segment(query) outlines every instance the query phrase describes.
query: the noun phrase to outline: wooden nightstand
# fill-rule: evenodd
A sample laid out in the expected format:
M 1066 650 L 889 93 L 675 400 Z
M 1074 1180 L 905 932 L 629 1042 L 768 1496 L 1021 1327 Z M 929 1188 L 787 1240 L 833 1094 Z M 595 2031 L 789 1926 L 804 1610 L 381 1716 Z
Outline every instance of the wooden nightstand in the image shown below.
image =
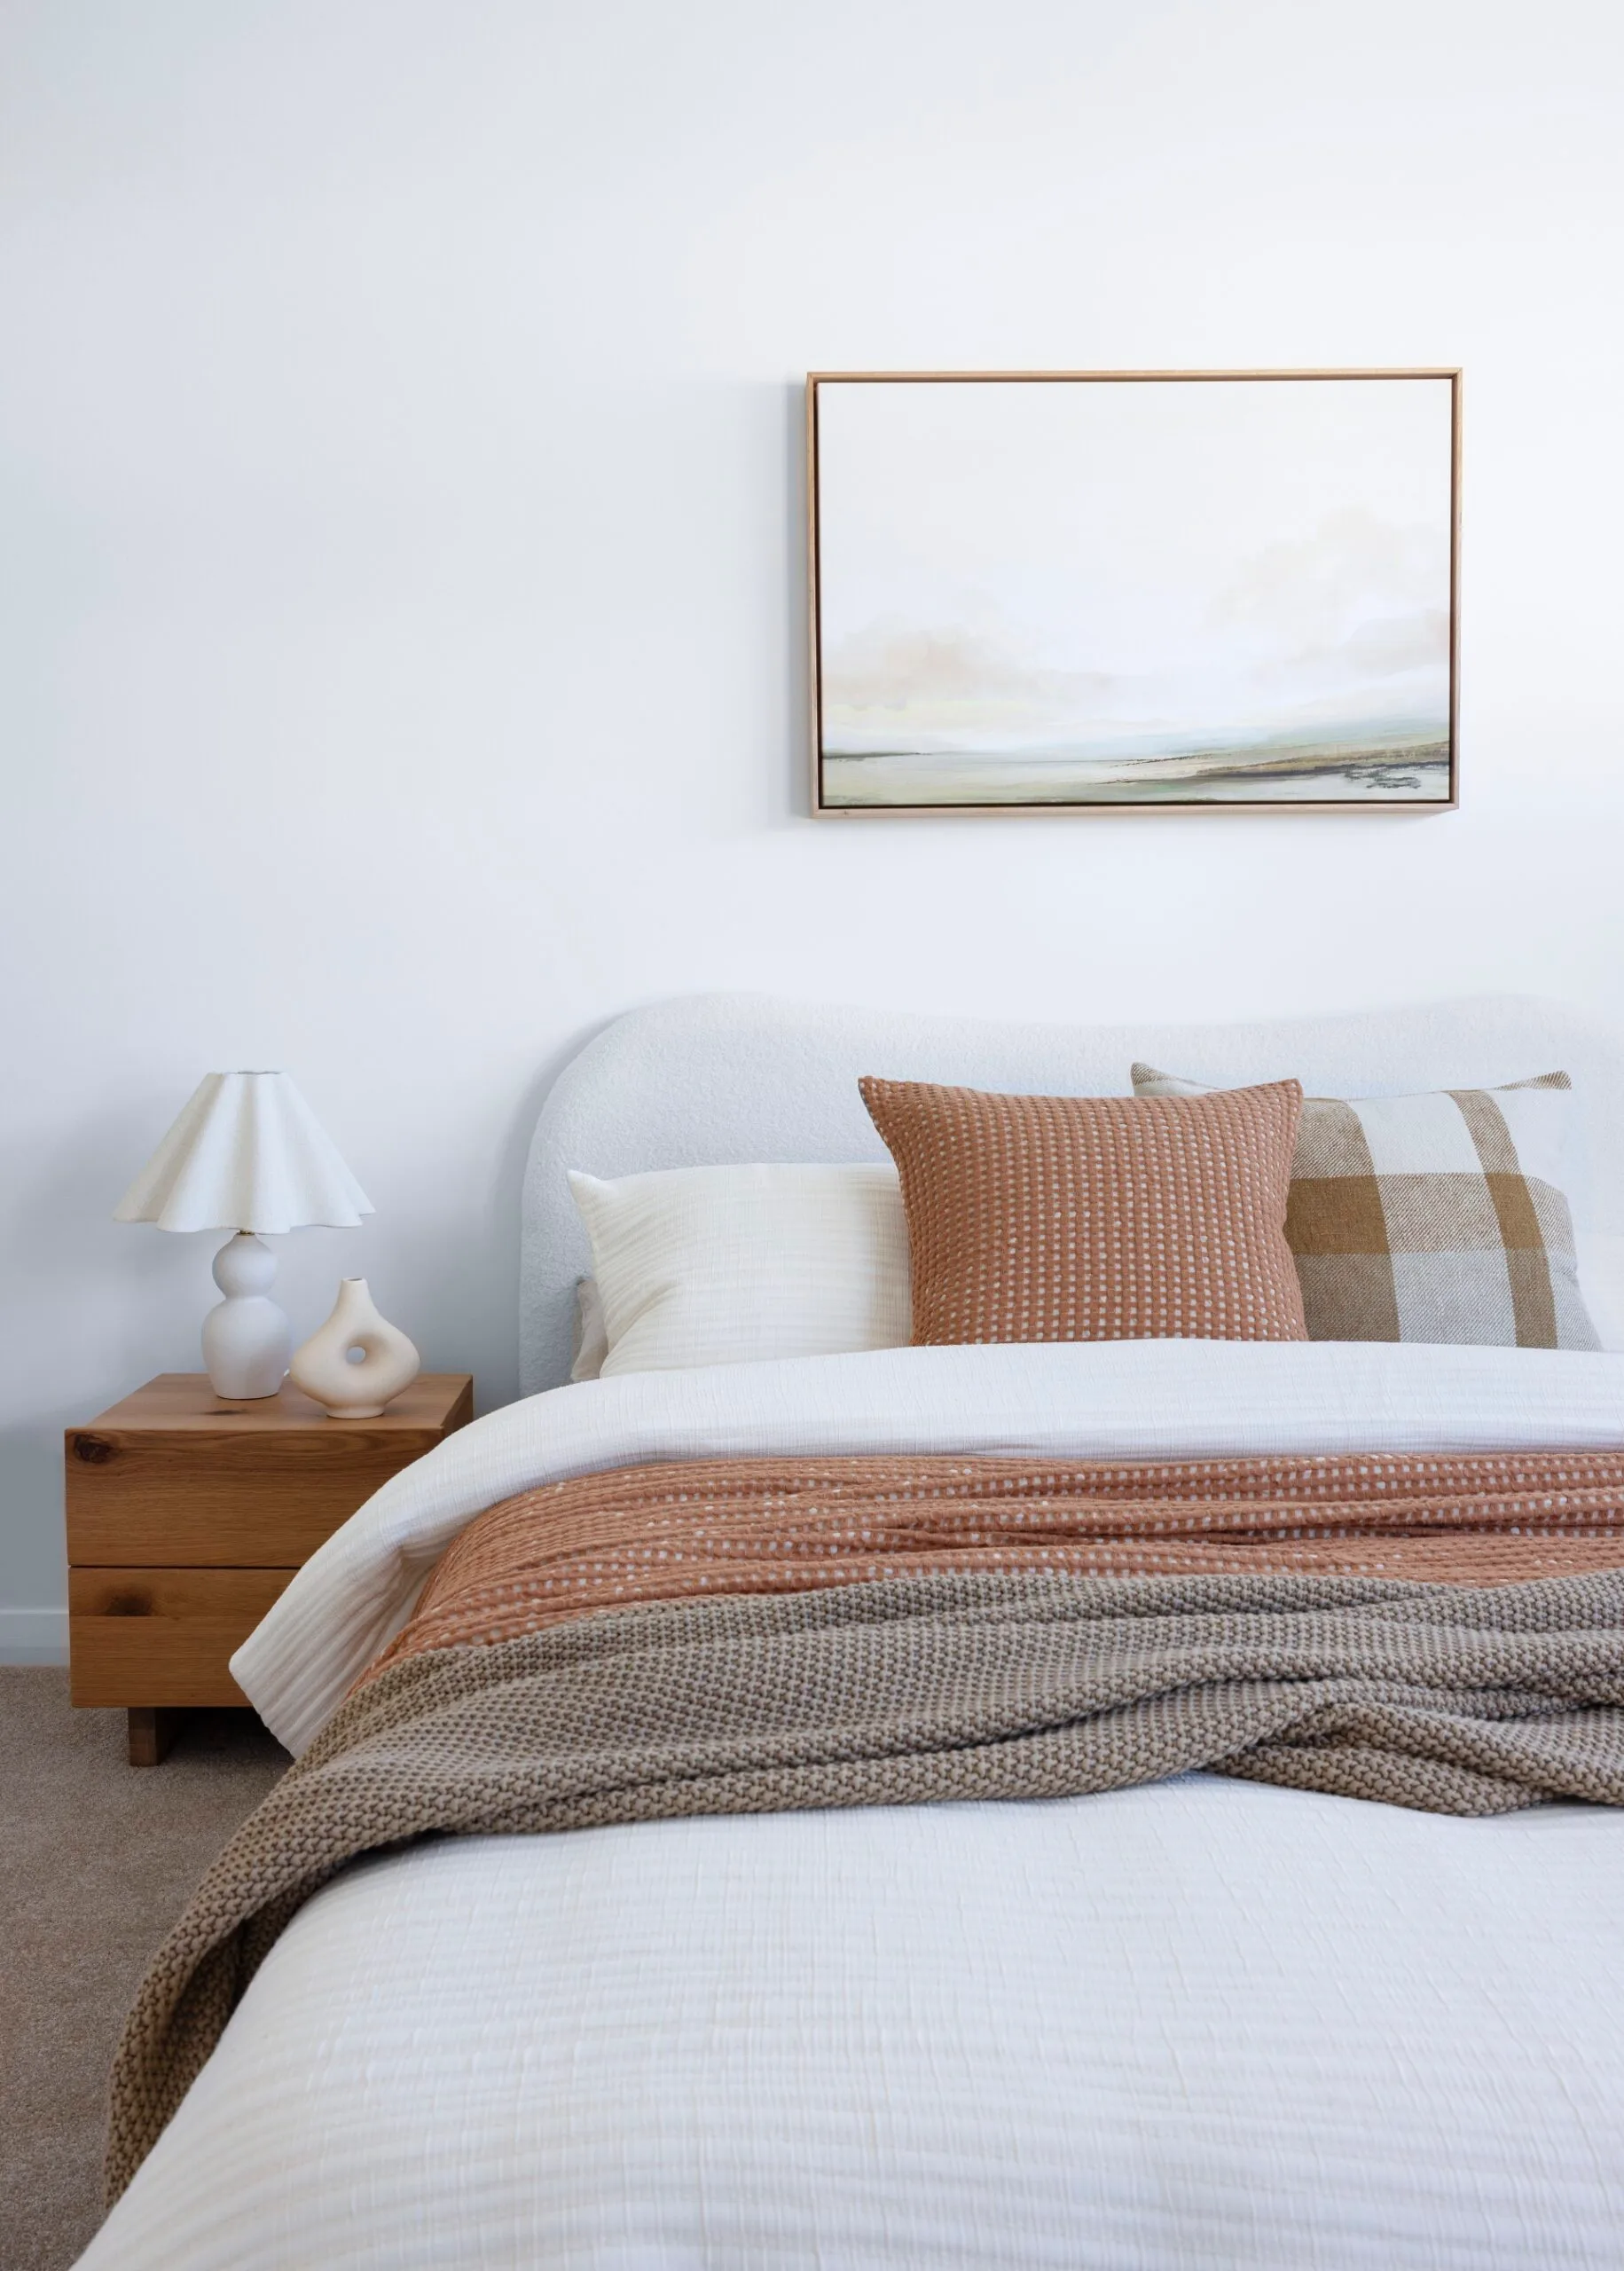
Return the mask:
M 155 1765 L 168 1749 L 180 1708 L 247 1704 L 227 1668 L 228 1659 L 308 1558 L 381 1483 L 472 1418 L 472 1379 L 467 1375 L 421 1375 L 375 1419 L 336 1420 L 286 1384 L 276 1396 L 236 1403 L 216 1398 L 205 1374 L 161 1374 L 65 1440 L 72 1697 L 75 1705 L 127 1708 L 130 1764 Z

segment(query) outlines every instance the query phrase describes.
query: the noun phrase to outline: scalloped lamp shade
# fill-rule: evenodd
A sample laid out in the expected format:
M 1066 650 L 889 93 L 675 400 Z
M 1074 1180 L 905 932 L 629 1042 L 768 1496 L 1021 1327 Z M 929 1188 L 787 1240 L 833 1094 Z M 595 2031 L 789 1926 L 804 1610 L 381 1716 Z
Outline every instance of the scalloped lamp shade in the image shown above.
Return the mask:
M 287 1073 L 270 1071 L 207 1074 L 114 1212 L 117 1222 L 151 1222 L 171 1232 L 220 1228 L 275 1234 L 304 1226 L 356 1227 L 372 1206 Z
M 204 1356 L 216 1393 L 227 1401 L 248 1401 L 276 1395 L 287 1371 L 291 1346 L 287 1318 L 270 1296 L 276 1260 L 256 1236 L 307 1226 L 354 1227 L 373 1207 L 288 1074 L 276 1070 L 207 1074 L 114 1212 L 117 1222 L 153 1223 L 170 1232 L 225 1228 L 236 1233 L 215 1257 L 214 1277 L 224 1298 L 208 1314 L 201 1333 Z

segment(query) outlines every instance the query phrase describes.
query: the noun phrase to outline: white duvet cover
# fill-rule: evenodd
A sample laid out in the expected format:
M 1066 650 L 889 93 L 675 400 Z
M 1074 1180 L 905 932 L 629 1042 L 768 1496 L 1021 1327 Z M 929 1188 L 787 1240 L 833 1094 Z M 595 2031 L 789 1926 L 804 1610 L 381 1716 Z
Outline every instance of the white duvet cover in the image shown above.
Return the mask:
M 170 2126 L 82 2262 L 96 2271 L 290 2271 L 302 2266 L 1060 2265 L 1164 2271 L 1421 2266 L 1490 2271 L 1624 2265 L 1624 1816 L 1572 1805 L 1473 1822 L 1199 1777 L 1077 1800 L 659 1823 L 555 1836 L 436 1842 L 352 1866 L 293 1920 Z M 234 1662 L 239 1678 L 286 1741 L 306 1743 L 407 1607 L 443 1544 L 482 1506 L 533 1481 L 629 1463 L 740 1453 L 961 1450 L 1125 1457 L 1624 1444 L 1624 1360 L 1497 1349 L 1158 1342 L 1057 1348 L 916 1350 L 622 1379 L 555 1391 L 478 1423 L 388 1486 L 314 1559 Z

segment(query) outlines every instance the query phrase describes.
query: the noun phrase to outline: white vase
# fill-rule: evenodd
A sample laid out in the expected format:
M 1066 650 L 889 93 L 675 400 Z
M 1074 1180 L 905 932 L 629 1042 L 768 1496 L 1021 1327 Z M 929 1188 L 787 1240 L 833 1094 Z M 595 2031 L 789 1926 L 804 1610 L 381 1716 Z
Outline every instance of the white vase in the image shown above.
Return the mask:
M 294 1353 L 288 1372 L 295 1387 L 323 1406 L 329 1417 L 354 1419 L 375 1417 L 415 1379 L 421 1366 L 418 1351 L 405 1334 L 382 1318 L 372 1301 L 365 1279 L 342 1278 L 335 1308 L 326 1324 Z M 364 1352 L 359 1361 L 352 1361 L 349 1352 L 355 1348 Z

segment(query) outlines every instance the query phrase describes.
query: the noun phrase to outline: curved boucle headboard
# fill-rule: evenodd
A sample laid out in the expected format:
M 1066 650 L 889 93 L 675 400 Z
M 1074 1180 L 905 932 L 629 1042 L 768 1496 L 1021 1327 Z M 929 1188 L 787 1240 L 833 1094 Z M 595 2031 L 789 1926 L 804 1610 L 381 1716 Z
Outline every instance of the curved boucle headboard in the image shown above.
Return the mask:
M 569 1368 L 575 1282 L 591 1268 L 590 1249 L 565 1181 L 569 1167 L 610 1177 L 652 1168 L 715 1163 L 857 1160 L 887 1156 L 855 1085 L 866 1073 L 1034 1093 L 1126 1093 L 1134 1058 L 1225 1085 L 1297 1075 L 1311 1092 L 1366 1094 L 1503 1082 L 1559 1068 L 1570 1072 L 1579 1093 L 1591 1159 L 1591 1227 L 1624 1234 L 1624 1189 L 1608 1169 L 1624 1148 L 1624 1038 L 1562 1005 L 1526 997 L 1493 996 L 1347 1016 L 1236 1025 L 1031 1025 L 809 1005 L 757 994 L 685 996 L 627 1013 L 595 1038 L 562 1071 L 543 1105 L 530 1148 L 523 1191 L 521 1302 L 521 1393 L 562 1383 Z

